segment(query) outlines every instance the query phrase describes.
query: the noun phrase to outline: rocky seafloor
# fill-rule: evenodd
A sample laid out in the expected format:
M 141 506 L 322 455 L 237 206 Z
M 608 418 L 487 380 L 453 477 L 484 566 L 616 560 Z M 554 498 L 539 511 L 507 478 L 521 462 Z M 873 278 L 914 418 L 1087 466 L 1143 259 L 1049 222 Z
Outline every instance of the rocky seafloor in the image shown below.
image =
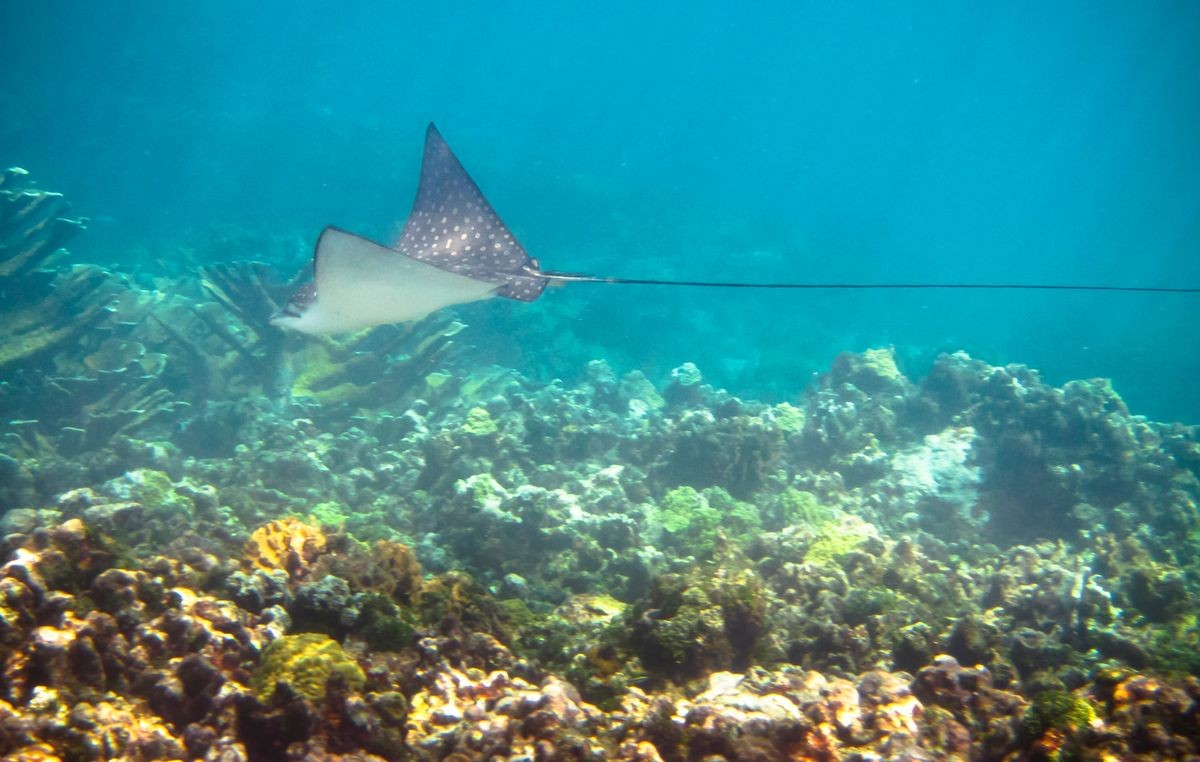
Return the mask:
M 11 170 L 0 184 L 0 435 L 0 755 L 7 759 L 1080 760 L 1200 759 L 1200 432 L 1135 416 L 1103 379 L 1049 386 L 1031 369 L 945 354 L 919 382 L 904 376 L 888 348 L 841 356 L 788 404 L 744 400 L 709 386 L 693 365 L 656 380 L 593 362 L 577 383 L 545 382 L 473 360 L 452 313 L 333 341 L 282 335 L 264 321 L 279 293 L 258 265 L 223 265 L 168 279 L 71 264 L 60 246 L 84 225 L 65 218 L 65 203 Z

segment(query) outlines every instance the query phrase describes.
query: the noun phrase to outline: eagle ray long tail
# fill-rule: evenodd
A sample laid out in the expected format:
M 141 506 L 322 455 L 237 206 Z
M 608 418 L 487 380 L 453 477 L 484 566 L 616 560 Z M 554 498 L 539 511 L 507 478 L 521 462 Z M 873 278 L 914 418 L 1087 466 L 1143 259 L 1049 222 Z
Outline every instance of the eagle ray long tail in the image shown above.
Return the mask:
M 773 283 L 673 280 L 608 277 L 566 273 L 531 271 L 530 275 L 557 282 L 570 282 L 633 285 L 676 286 L 712 288 L 791 289 L 830 290 L 839 289 L 856 290 L 876 289 L 909 290 L 928 289 L 1011 290 L 1036 290 L 1157 293 L 1200 293 L 1200 288 L 1178 287 L 1053 284 L 997 283 Z

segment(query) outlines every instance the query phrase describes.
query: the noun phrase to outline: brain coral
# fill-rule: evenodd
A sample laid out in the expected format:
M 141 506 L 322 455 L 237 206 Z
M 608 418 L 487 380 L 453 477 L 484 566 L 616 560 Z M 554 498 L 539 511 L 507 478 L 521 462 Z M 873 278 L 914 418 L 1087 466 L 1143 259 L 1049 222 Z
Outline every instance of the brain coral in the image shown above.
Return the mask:
M 257 697 L 265 703 L 273 699 L 278 681 L 286 682 L 298 693 L 313 701 L 323 700 L 327 682 L 333 674 L 340 674 L 351 688 L 359 688 L 365 683 L 365 675 L 356 662 L 348 656 L 339 644 L 327 635 L 315 633 L 302 633 L 282 637 L 272 642 L 263 653 L 262 661 L 252 677 L 252 687 Z

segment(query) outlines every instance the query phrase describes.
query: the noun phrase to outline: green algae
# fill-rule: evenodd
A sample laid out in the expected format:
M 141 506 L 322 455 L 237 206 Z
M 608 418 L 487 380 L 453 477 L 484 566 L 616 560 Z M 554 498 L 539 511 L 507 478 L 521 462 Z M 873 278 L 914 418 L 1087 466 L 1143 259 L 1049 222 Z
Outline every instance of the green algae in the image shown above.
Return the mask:
M 654 579 L 648 597 L 631 610 L 626 625 L 628 644 L 650 674 L 678 681 L 687 681 L 721 670 L 744 670 L 752 663 L 757 646 L 765 631 L 766 595 L 761 580 L 749 569 L 738 572 L 698 568 L 687 574 L 664 574 Z
M 535 626 L 545 619 L 533 612 L 523 600 L 516 598 L 498 600 L 499 606 L 503 609 L 508 620 L 513 629 L 518 635 L 530 628 Z
M 640 648 L 643 659 L 650 668 L 673 674 L 696 675 L 702 672 L 701 664 L 713 660 L 719 663 L 726 660 L 725 646 L 717 636 L 723 631 L 723 621 L 719 610 L 712 606 L 704 589 L 688 585 L 682 576 L 668 576 L 659 580 L 662 596 L 668 603 L 666 608 L 649 610 L 643 613 L 644 620 L 653 623 Z
M 398 605 L 389 597 L 380 593 L 366 593 L 359 597 L 359 614 L 357 620 L 357 633 L 367 644 L 372 651 L 396 651 L 413 644 L 419 623 L 415 613 L 410 609 Z
M 790 486 L 763 501 L 763 522 L 769 529 L 777 531 L 786 527 L 798 525 L 813 526 L 820 525 L 832 519 L 832 511 L 813 494 Z
M 689 486 L 681 486 L 667 492 L 658 505 L 656 516 L 667 535 L 667 543 L 700 556 L 710 555 L 718 541 L 723 537 L 738 542 L 749 540 L 761 530 L 762 524 L 758 511 L 752 504 L 736 500 L 721 487 L 709 487 L 700 492 Z
M 697 490 L 689 486 L 683 486 L 670 490 L 663 498 L 660 504 L 658 514 L 660 522 L 668 532 L 675 533 L 684 531 L 695 523 L 712 521 L 715 513 L 709 509 L 706 502 Z
M 507 645 L 513 641 L 511 625 L 508 620 L 506 611 L 486 589 L 469 575 L 462 572 L 449 572 L 428 580 L 414 597 L 414 606 L 422 622 L 445 631 L 486 632 Z
M 398 541 L 410 545 L 414 544 L 412 539 L 405 536 L 392 526 L 393 521 L 390 515 L 382 509 L 373 505 L 352 510 L 342 503 L 335 501 L 324 501 L 313 506 L 308 510 L 309 523 L 314 523 L 329 531 L 344 532 L 359 541 L 368 543 L 378 540 Z M 379 501 L 387 503 L 391 501 Z
M 174 482 L 169 475 L 161 471 L 150 469 L 137 469 L 125 473 L 122 477 L 112 480 L 106 486 L 116 497 L 136 502 L 145 507 L 148 516 L 174 519 L 187 518 L 192 515 L 194 506 L 192 500 L 178 493 Z
M 513 633 L 512 643 L 514 651 L 521 656 L 542 664 L 565 670 L 571 662 L 571 657 L 576 650 L 574 643 L 578 636 L 578 628 L 557 613 L 538 613 L 531 610 L 525 602 L 519 599 L 507 599 L 498 602 Z
M 320 525 L 325 528 L 336 529 L 344 528 L 348 519 L 348 515 L 341 504 L 331 501 L 326 501 L 314 505 L 310 512 L 312 518 Z
M 1030 739 L 1036 739 L 1049 730 L 1055 730 L 1065 733 L 1073 733 L 1091 726 L 1098 719 L 1095 709 L 1087 699 L 1072 694 L 1064 690 L 1047 690 L 1037 695 L 1021 720 L 1022 732 Z
M 725 489 L 718 487 L 704 489 L 703 493 L 710 506 L 721 514 L 724 528 L 727 535 L 739 543 L 751 539 L 761 531 L 762 524 L 758 509 L 751 503 L 735 499 Z
M 1174 674 L 1200 676 L 1200 619 L 1196 612 L 1190 612 L 1179 617 L 1169 625 L 1152 628 L 1148 638 L 1154 665 L 1165 672 Z

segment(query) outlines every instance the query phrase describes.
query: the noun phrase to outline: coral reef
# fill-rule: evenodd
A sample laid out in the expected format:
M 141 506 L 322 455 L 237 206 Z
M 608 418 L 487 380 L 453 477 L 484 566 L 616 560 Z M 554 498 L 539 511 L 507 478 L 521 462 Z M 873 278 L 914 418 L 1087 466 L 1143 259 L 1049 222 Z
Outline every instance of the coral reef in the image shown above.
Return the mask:
M 459 607 L 454 626 L 446 628 L 447 600 L 468 608 L 479 605 L 487 593 L 466 593 L 458 580 L 426 581 L 452 592 L 429 610 L 396 603 L 413 614 L 417 635 L 397 648 L 373 646 L 349 636 L 343 645 L 326 635 L 299 631 L 279 606 L 254 614 L 219 596 L 220 558 L 197 552 L 182 560 L 158 556 L 124 567 L 102 552 L 84 523 L 76 519 L 10 539 L 0 578 L 3 596 L 0 662 L 0 753 L 11 759 L 236 758 L 454 759 L 503 757 L 650 760 L 717 759 L 886 759 L 1183 758 L 1200 753 L 1200 681 L 1157 678 L 1126 669 L 1101 669 L 1071 688 L 1049 688 L 1030 698 L 1000 686 L 986 666 L 964 667 L 951 655 L 933 655 L 914 675 L 879 668 L 832 676 L 787 663 L 722 670 L 714 660 L 692 662 L 689 685 L 670 691 L 626 682 L 602 706 L 592 703 L 564 678 L 518 656 L 495 637 L 470 625 L 481 620 Z M 727 645 L 708 648 L 710 654 L 728 653 L 731 643 L 755 638 L 738 620 L 755 621 L 761 591 L 748 576 L 725 584 L 698 573 L 693 596 L 682 580 L 666 580 L 652 601 L 677 596 L 682 607 L 657 619 L 713 620 L 706 633 L 724 627 Z M 623 633 L 634 643 L 649 611 L 582 597 L 554 615 L 560 632 Z M 617 654 L 583 653 L 596 675 L 628 668 Z M 715 602 L 722 614 L 715 620 L 706 613 Z M 696 605 L 696 619 L 682 612 Z
M 280 571 L 286 573 L 290 581 L 302 580 L 310 576 L 317 562 L 326 551 L 327 541 L 321 530 L 291 517 L 270 522 L 251 533 L 244 550 L 245 565 L 249 570 Z
M 334 341 L 281 336 L 265 322 L 278 297 L 261 265 L 219 265 L 155 285 L 95 267 L 66 267 L 60 245 L 82 226 L 64 219 L 64 202 L 10 171 L 0 183 L 0 276 L 20 287 L 0 309 L 6 335 L 0 356 L 0 751 L 6 758 L 419 759 L 1142 759 L 1199 756 L 1200 431 L 1136 417 L 1104 379 L 1051 386 L 1023 365 L 996 367 L 960 353 L 939 357 L 925 379 L 907 378 L 888 348 L 844 355 L 788 404 L 742 400 L 710 385 L 691 363 L 658 380 L 593 361 L 578 384 L 543 381 L 462 360 L 463 325 L 448 311 L 413 326 L 383 327 Z

